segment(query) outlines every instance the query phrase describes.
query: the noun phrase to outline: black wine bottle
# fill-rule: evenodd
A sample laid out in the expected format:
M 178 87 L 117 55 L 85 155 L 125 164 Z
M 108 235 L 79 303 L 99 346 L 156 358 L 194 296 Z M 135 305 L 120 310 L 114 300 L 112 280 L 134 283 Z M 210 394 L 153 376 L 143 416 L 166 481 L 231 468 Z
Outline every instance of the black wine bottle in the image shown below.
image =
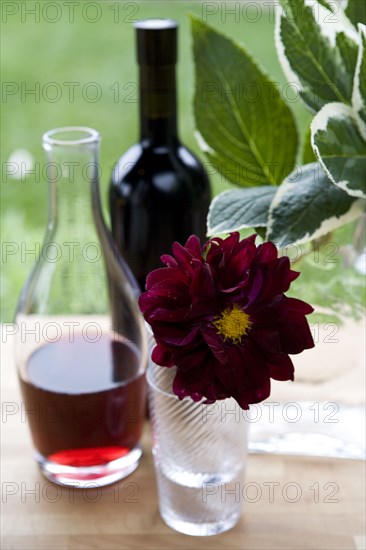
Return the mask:
M 183 244 L 192 233 L 204 240 L 206 233 L 206 219 L 211 196 L 209 180 L 203 166 L 193 153 L 179 141 L 177 129 L 176 82 L 175 68 L 177 57 L 177 22 L 173 20 L 151 19 L 135 23 L 137 38 L 137 55 L 139 66 L 140 92 L 140 142 L 131 147 L 118 161 L 113 171 L 109 194 L 112 233 L 117 246 L 132 270 L 141 288 L 144 289 L 147 273 L 161 266 L 160 255 L 171 252 L 171 245 L 175 240 Z

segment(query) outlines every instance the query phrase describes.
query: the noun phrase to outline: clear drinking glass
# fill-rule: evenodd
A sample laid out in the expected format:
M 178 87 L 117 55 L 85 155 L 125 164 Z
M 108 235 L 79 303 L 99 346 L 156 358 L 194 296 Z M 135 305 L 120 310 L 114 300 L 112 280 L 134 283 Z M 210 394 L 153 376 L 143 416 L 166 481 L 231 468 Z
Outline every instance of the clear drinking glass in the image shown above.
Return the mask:
M 127 475 L 137 467 L 141 452 L 139 442 L 144 422 L 145 409 L 147 346 L 145 324 L 138 308 L 133 279 L 114 249 L 101 214 L 98 181 L 99 133 L 83 126 L 52 130 L 44 135 L 43 144 L 48 159 L 44 169 L 49 179 L 49 218 L 45 237 L 38 260 L 21 294 L 16 315 L 17 330 L 16 357 L 23 398 L 38 462 L 44 475 L 56 483 L 83 487 L 92 481 L 100 485 L 111 483 Z
M 149 404 L 153 441 L 153 453 L 157 479 L 160 513 L 165 522 L 175 530 L 186 534 L 198 536 L 214 535 L 229 529 L 238 522 L 242 509 L 244 474 L 247 452 L 247 425 L 245 414 L 233 399 L 218 401 L 210 406 L 193 402 L 189 397 L 181 401 L 172 393 L 171 386 L 175 370 L 158 366 L 150 361 L 147 372 Z

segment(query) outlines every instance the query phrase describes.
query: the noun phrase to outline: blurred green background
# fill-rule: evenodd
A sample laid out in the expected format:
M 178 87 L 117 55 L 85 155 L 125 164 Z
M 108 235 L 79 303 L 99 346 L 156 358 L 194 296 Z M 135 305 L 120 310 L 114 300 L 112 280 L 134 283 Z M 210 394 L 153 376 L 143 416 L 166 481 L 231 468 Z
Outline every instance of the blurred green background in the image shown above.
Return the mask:
M 2 2 L 2 21 L 1 25 L 2 112 L 1 160 L 2 168 L 1 199 L 1 221 L 2 251 L 7 243 L 14 243 L 13 254 L 3 255 L 1 274 L 1 321 L 12 321 L 19 292 L 35 260 L 35 255 L 24 251 L 34 249 L 34 243 L 42 240 L 47 221 L 48 187 L 42 174 L 27 174 L 23 181 L 9 176 L 6 164 L 17 149 L 27 150 L 41 166 L 44 160 L 41 144 L 42 134 L 49 129 L 69 125 L 85 125 L 98 129 L 102 136 L 101 165 L 102 170 L 101 193 L 105 202 L 110 173 L 114 162 L 132 143 L 138 140 L 138 95 L 133 20 L 151 17 L 172 17 L 180 22 L 178 79 L 179 93 L 179 127 L 182 141 L 200 155 L 194 136 L 194 122 L 192 112 L 194 81 L 191 40 L 187 13 L 193 12 L 233 38 L 243 42 L 282 89 L 286 82 L 277 60 L 273 35 L 274 31 L 273 10 L 269 3 L 242 3 L 167 1 L 124 2 L 120 1 L 78 2 L 54 2 Z M 301 104 L 297 101 L 292 104 L 300 126 L 304 130 L 310 118 Z M 212 179 L 214 194 L 229 186 L 218 175 Z

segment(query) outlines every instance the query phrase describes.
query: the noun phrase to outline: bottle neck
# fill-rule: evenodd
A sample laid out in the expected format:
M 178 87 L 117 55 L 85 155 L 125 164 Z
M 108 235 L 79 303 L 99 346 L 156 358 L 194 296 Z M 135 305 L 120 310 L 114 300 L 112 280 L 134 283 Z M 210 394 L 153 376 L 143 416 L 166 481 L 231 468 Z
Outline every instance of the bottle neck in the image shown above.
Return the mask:
M 96 235 L 91 204 L 91 182 L 98 177 L 98 151 L 96 146 L 92 145 L 88 147 L 74 149 L 58 147 L 48 151 L 47 157 L 48 163 L 48 172 L 50 189 L 49 218 L 49 225 L 59 236 L 72 235 L 85 241 L 87 237 L 92 240 L 96 240 Z
M 139 69 L 140 85 L 140 139 L 143 144 L 148 147 L 170 145 L 177 139 L 176 90 L 176 80 L 175 65 L 159 66 L 140 65 Z

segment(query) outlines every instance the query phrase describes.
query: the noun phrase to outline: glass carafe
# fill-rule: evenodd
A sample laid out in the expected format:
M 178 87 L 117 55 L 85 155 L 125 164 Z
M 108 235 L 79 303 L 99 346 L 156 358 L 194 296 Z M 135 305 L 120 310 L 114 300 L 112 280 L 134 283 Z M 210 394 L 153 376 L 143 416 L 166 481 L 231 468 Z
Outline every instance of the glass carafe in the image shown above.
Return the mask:
M 98 172 L 99 134 L 94 130 L 82 126 L 52 130 L 42 137 L 47 159 L 44 172 L 49 176 L 49 221 L 39 258 L 21 294 L 16 315 L 17 330 L 16 359 L 25 408 L 39 465 L 44 475 L 57 483 L 84 487 L 93 484 L 104 485 L 125 477 L 137 467 L 141 452 L 139 445 L 145 414 L 145 368 L 147 360 L 147 347 L 144 323 L 137 304 L 134 279 L 113 247 L 113 242 L 103 220 L 99 196 Z

